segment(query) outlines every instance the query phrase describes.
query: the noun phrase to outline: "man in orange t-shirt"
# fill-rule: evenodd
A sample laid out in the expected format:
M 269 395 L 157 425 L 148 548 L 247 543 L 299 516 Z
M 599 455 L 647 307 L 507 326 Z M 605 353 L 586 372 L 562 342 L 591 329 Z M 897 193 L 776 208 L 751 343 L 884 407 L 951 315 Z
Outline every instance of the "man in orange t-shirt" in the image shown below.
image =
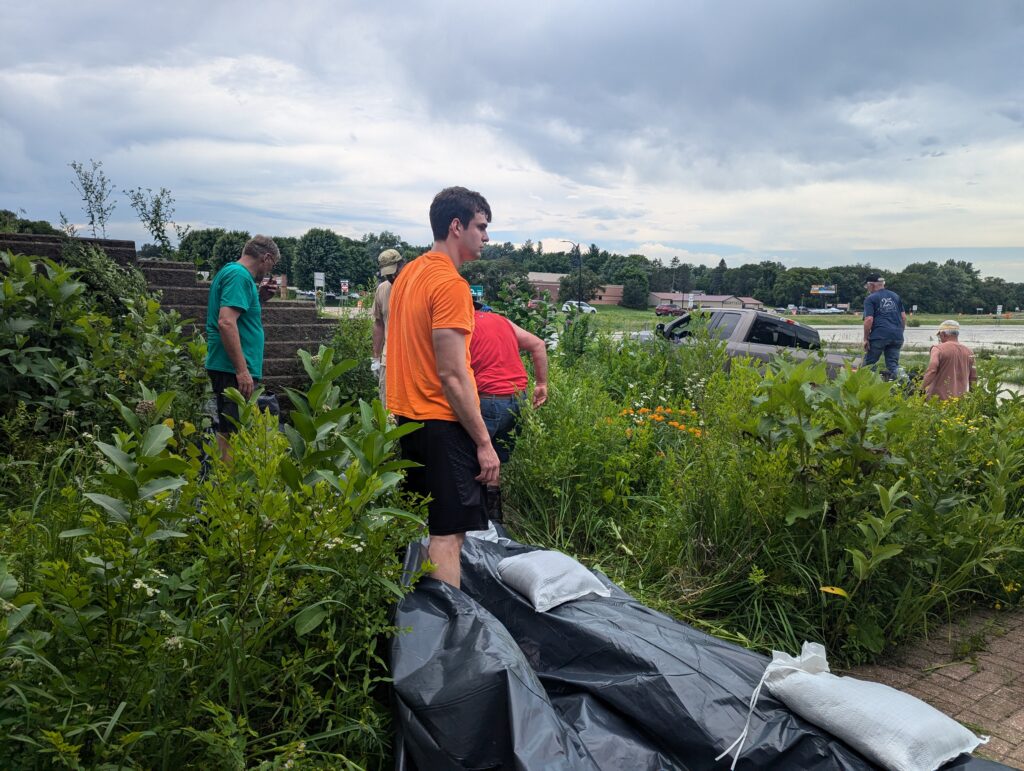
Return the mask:
M 428 557 L 435 567 L 432 577 L 460 587 L 460 554 L 466 531 L 487 528 L 484 487 L 498 483 L 500 464 L 481 415 L 475 380 L 470 365 L 469 341 L 474 325 L 474 311 L 468 283 L 457 272 L 463 263 L 478 259 L 487 240 L 491 209 L 482 195 L 462 187 L 452 187 L 438 192 L 429 208 L 434 247 L 405 267 L 391 289 L 387 350 L 386 391 L 388 408 L 398 417 L 399 425 L 411 421 L 424 423 L 422 428 L 400 438 L 403 456 L 422 465 L 407 472 L 407 489 L 432 497 L 428 507 L 429 542 Z

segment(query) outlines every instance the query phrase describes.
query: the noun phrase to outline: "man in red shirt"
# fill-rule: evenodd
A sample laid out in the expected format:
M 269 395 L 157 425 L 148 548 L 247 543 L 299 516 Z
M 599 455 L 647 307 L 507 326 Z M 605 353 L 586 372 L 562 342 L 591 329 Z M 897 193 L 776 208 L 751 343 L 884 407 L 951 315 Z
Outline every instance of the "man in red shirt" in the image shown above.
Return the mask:
M 519 352 L 527 351 L 532 358 L 536 380 L 532 402 L 534 408 L 541 406 L 547 399 L 547 377 L 548 365 L 545 344 L 543 340 L 521 328 L 499 314 L 483 310 L 478 306 L 475 312 L 475 327 L 470 343 L 471 362 L 480 399 L 480 410 L 495 450 L 502 464 L 509 460 L 515 437 L 514 432 L 528 382 L 527 374 Z M 499 522 L 503 520 L 499 483 L 487 485 L 487 517 Z
M 438 192 L 429 209 L 434 242 L 432 249 L 405 266 L 393 284 L 389 305 L 386 380 L 387 407 L 397 416 L 399 425 L 411 421 L 423 423 L 423 427 L 400 438 L 403 457 L 421 465 L 407 471 L 406 488 L 431 498 L 428 508 L 429 541 L 428 556 L 434 567 L 433 578 L 460 587 L 460 554 L 466 531 L 487 528 L 484 485 L 497 485 L 501 466 L 481 416 L 476 385 L 470 365 L 469 341 L 474 325 L 472 300 L 468 283 L 457 272 L 462 263 L 478 259 L 488 239 L 487 228 L 491 218 L 490 206 L 481 194 L 455 186 Z

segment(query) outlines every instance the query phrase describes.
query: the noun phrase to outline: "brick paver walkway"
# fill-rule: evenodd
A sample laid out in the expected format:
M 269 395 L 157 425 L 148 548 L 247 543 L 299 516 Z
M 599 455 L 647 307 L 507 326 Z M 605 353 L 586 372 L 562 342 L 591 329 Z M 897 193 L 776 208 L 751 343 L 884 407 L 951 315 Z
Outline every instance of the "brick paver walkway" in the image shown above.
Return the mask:
M 890 660 L 874 665 L 859 667 L 847 673 L 853 676 L 890 685 L 917 696 L 980 734 L 991 735 L 990 743 L 979 747 L 975 754 L 1024 770 L 1024 608 L 1006 612 L 981 611 L 962 624 L 951 624 L 933 632 L 927 640 L 900 651 Z

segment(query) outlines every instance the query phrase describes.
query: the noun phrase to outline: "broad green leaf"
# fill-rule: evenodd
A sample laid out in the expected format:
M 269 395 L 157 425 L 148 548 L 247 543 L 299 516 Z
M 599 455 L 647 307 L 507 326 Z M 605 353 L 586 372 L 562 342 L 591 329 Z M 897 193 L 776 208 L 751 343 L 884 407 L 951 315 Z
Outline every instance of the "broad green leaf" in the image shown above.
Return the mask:
M 294 619 L 296 633 L 301 637 L 316 629 L 324 620 L 327 616 L 327 612 L 320 605 L 315 605 L 306 608 L 297 614 Z
M 147 500 L 161 493 L 179 488 L 186 484 L 187 480 L 181 477 L 162 477 L 151 481 L 139 488 L 139 500 Z
M 34 603 L 28 603 L 10 612 L 6 617 L 6 622 L 7 634 L 9 635 L 29 616 L 36 606 Z
M 120 500 L 107 495 L 96 493 L 85 493 L 85 497 L 92 501 L 107 511 L 117 519 L 123 522 L 127 522 L 130 518 L 130 512 L 124 502 Z
M 95 531 L 91 528 L 79 528 L 66 530 L 59 533 L 58 538 L 63 539 L 73 538 L 85 535 L 90 535 Z
M 160 541 L 175 538 L 186 538 L 187 534 L 182 532 L 170 530 L 157 530 L 146 536 L 146 541 Z
M 872 563 L 876 564 L 892 558 L 900 554 L 904 549 L 904 547 L 896 544 L 889 544 L 879 547 L 873 550 L 872 559 Z
M 127 453 L 112 445 L 96 440 L 95 444 L 100 450 L 115 466 L 128 475 L 134 474 L 138 466 Z
M 168 426 L 161 424 L 150 426 L 144 437 L 138 454 L 142 456 L 155 456 L 162 452 L 166 447 L 167 443 L 173 436 L 173 431 Z

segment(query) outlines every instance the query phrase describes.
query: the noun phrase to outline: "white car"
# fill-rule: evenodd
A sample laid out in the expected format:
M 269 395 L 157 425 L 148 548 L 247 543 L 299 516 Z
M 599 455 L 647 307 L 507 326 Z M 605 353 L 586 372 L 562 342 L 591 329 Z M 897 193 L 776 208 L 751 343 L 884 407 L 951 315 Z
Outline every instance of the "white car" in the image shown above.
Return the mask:
M 586 314 L 594 314 L 598 311 L 594 307 L 585 302 L 570 300 L 563 303 L 561 310 L 565 312 L 577 311 Z

